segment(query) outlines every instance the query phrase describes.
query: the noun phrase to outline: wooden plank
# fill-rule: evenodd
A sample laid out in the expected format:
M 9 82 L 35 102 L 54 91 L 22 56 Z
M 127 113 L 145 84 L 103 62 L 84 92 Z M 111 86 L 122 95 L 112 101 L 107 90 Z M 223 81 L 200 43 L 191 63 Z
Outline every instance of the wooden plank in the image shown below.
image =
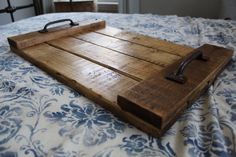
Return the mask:
M 87 32 L 89 33 L 75 35 L 75 37 L 84 41 L 104 47 L 120 53 L 134 57 L 160 66 L 165 67 L 176 61 L 180 59 L 181 57 L 161 51 L 160 51 L 156 49 L 143 46 L 139 44 L 131 43 L 131 42 L 118 39 L 101 34 L 93 32 Z
M 91 92 L 91 90 L 101 96 L 108 101 L 112 102 L 116 102 L 117 93 L 128 88 L 132 86 L 138 82 L 126 77 L 109 69 L 103 67 L 97 64 L 95 64 L 82 58 L 45 44 L 41 44 L 36 46 L 27 48 L 23 50 L 26 55 L 31 58 L 44 65 L 44 70 L 53 69 L 54 73 L 59 73 L 65 77 L 75 80 L 71 83 L 76 82 L 81 86 L 86 87 L 87 91 L 85 92 Z M 112 92 L 107 92 L 107 91 L 112 89 Z M 68 85 L 71 86 L 71 84 Z
M 81 24 L 78 28 L 74 27 L 67 29 L 64 27 L 52 28 L 49 32 L 44 35 L 31 33 L 9 38 L 9 42 L 12 50 L 19 55 L 33 63 L 62 82 L 74 89 L 79 91 L 84 95 L 109 110 L 113 113 L 142 130 L 154 136 L 159 137 L 175 122 L 180 113 L 198 97 L 214 80 L 219 73 L 228 62 L 232 56 L 232 51 L 222 48 L 214 46 L 206 45 L 197 50 L 203 50 L 205 55 L 210 57 L 210 61 L 202 63 L 202 61 L 196 60 L 189 64 L 184 74 L 188 77 L 188 81 L 183 85 L 165 79 L 166 75 L 174 70 L 187 54 L 187 57 L 193 53 L 191 48 L 133 33 L 128 33 L 108 26 L 105 30 L 105 21 L 97 20 L 98 21 Z
M 32 32 L 22 35 L 15 36 L 8 38 L 8 41 L 12 47 L 14 47 L 18 49 L 22 49 L 28 47 L 38 44 L 55 39 L 79 33 L 97 30 L 105 27 L 105 22 L 106 21 L 94 19 L 96 20 L 92 20 L 80 22 L 78 26 L 74 26 L 72 27 L 68 25 L 65 25 L 52 28 L 49 29 L 49 32 L 45 33 L 39 33 L 38 31 Z
M 126 32 L 116 28 L 112 27 L 106 27 L 106 28 L 98 30 L 96 32 L 101 34 L 116 38 L 117 39 L 121 39 L 127 41 L 145 46 L 167 52 L 172 54 L 177 55 L 184 57 L 185 56 L 193 50 L 193 48 L 183 45 L 179 45 L 172 42 L 167 41 L 156 38 L 148 37 L 150 36 L 141 35 L 136 33 Z
M 121 91 L 126 90 L 137 84 L 138 82 L 132 79 L 115 72 L 111 70 L 98 65 L 79 57 L 64 51 L 43 43 L 35 46 L 19 50 L 11 46 L 11 50 L 26 59 L 39 67 L 63 83 L 74 89 L 80 91 L 84 95 L 107 109 L 116 115 L 140 129 L 158 138 L 161 134 L 161 131 L 153 125 L 148 123 L 141 119 L 127 112 L 124 112 L 117 104 L 117 96 Z
M 49 40 L 48 44 L 66 51 L 86 59 L 91 61 L 102 66 L 106 67 L 119 73 L 132 78 L 138 81 L 143 80 L 148 78 L 153 74 L 163 69 L 162 67 L 139 59 L 122 54 L 115 51 L 89 43 L 83 41 L 75 38 L 69 37 L 59 39 L 50 41 Z
M 128 90 L 122 93 L 118 97 L 118 103 L 124 110 L 142 118 L 143 119 L 159 128 L 164 131 L 173 124 L 186 107 L 194 102 L 205 89 L 207 89 L 222 69 L 230 60 L 232 56 L 232 51 L 227 49 L 210 45 L 205 45 L 194 51 L 195 52 L 199 50 L 203 52 L 205 56 L 209 56 L 210 60 L 206 62 L 198 60 L 194 60 L 193 62 L 189 64 L 184 74 L 187 76 L 188 80 L 185 84 L 180 84 L 166 79 L 165 76 L 171 72 L 175 71 L 177 66 L 180 62 L 175 63 L 169 67 L 154 75 L 153 76 Z

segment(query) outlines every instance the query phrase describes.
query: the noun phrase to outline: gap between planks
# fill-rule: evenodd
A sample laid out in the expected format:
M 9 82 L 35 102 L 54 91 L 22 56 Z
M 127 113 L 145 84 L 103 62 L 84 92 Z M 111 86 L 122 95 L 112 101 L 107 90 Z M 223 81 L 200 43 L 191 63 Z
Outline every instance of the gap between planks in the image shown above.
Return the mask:
M 186 55 L 194 50 L 194 49 L 188 46 L 183 45 L 179 45 L 169 41 L 162 40 L 158 38 L 152 38 L 152 37 L 136 33 L 126 32 L 114 27 L 105 26 L 107 27 L 94 31 L 95 32 L 99 34 L 105 35 L 111 37 L 122 40 L 131 42 L 132 43 L 139 44 L 146 47 L 151 48 L 157 49 L 161 51 L 166 51 L 164 52 L 168 53 L 182 57 L 186 56 Z M 158 44 L 162 43 L 162 46 L 158 45 L 157 46 L 157 42 Z M 155 41 L 155 43 L 151 43 L 149 42 L 153 42 L 154 39 Z M 169 46 L 166 46 L 167 44 Z M 163 46 L 164 44 L 165 46 Z
M 125 41 L 118 39 L 94 32 L 87 32 L 85 35 L 85 33 L 74 35 L 74 37 L 87 42 L 110 49 L 117 52 L 143 60 L 160 66 L 165 67 L 180 59 L 182 58 L 179 56 L 167 53 L 164 51 L 159 51 L 159 50 L 155 48 L 151 48 L 138 44 Z M 168 46 L 170 45 L 166 45 L 164 46 Z
M 101 47 L 114 51 L 128 56 L 131 57 L 142 60 L 149 63 L 154 64 L 155 64 L 164 68 L 165 66 L 162 64 L 158 64 L 148 60 L 144 60 L 143 58 L 135 56 L 125 53 L 124 53 L 121 51 L 116 50 L 105 46 L 100 45 L 90 41 L 80 38 L 79 38 L 75 36 L 71 36 L 79 40 L 83 40 L 82 41 L 90 43 L 95 45 Z
M 120 74 L 130 78 L 134 80 L 139 82 L 143 80 L 139 78 L 124 72 L 110 66 L 107 66 L 107 65 L 100 62 L 98 62 L 90 58 L 76 53 L 71 51 L 69 51 L 63 48 L 52 44 L 48 42 L 46 42 L 46 44 L 53 47 L 67 52 L 74 55 L 82 58 L 91 62 L 99 65 L 103 67 L 107 68 L 116 72 Z
M 117 96 L 111 98 L 111 94 L 114 95 L 114 93 L 105 91 L 104 87 L 100 86 L 103 90 L 96 94 L 96 88 L 91 87 L 91 83 L 89 83 L 87 79 L 85 79 L 79 75 L 73 74 L 73 71 L 77 73 L 79 72 L 77 68 L 73 66 L 69 67 L 68 66 L 69 63 L 73 64 L 76 60 L 73 54 L 67 53 L 66 57 L 60 53 L 64 50 L 58 49 L 47 44 L 43 43 L 35 46 L 26 48 L 21 50 L 11 47 L 12 51 L 18 54 L 32 63 L 33 63 L 45 71 L 49 74 L 53 76 L 63 83 L 76 90 L 79 90 L 85 96 L 98 103 L 103 107 L 111 111 L 111 112 L 142 130 L 153 135 L 153 136 L 158 137 L 161 135 L 161 131 L 153 125 L 148 123 L 141 119 L 128 112 L 123 111 L 117 103 L 116 97 Z M 124 89 L 116 91 L 115 96 L 119 92 L 127 89 L 138 83 L 138 82 L 127 77 L 120 75 L 123 79 L 127 80 L 125 84 L 123 82 Z M 86 68 L 86 65 L 90 61 L 84 60 L 86 59 L 81 58 L 86 64 L 81 64 L 81 69 Z M 53 58 L 55 55 L 59 62 L 55 62 L 48 57 L 47 58 L 47 54 Z M 82 79 L 82 82 L 78 82 L 74 77 L 76 77 L 81 80 Z M 48 47 L 50 49 L 49 53 L 44 49 Z M 121 82 L 115 85 L 115 89 L 116 89 Z M 105 96 L 100 93 L 105 92 Z M 95 66 L 100 66 L 95 64 L 91 62 Z M 93 70 L 92 68 L 87 67 L 88 69 Z M 69 72 L 69 75 L 66 74 L 66 71 Z M 82 72 L 83 76 L 89 76 L 84 74 Z M 67 68 L 64 72 L 63 68 Z M 51 65 L 48 67 L 48 63 Z M 107 84 L 109 82 L 103 82 Z M 71 69 L 76 69 L 75 71 Z M 107 68 L 101 67 L 105 69 Z M 114 88 L 111 89 L 114 90 Z
M 113 36 L 108 34 L 102 33 L 98 31 L 93 32 L 95 33 L 103 35 L 117 39 L 122 41 L 129 42 L 129 43 L 138 45 L 143 46 L 149 48 L 156 49 L 160 51 L 162 51 L 169 54 L 181 57 L 184 57 L 182 55 L 175 53 L 160 49 L 161 48 L 155 48 L 157 47 L 146 45 L 148 44 L 143 44 L 133 41 L 121 38 L 120 36 L 114 36 L 116 35 Z M 156 40 L 158 40 L 157 38 Z
M 53 47 L 57 48 L 72 54 L 83 58 L 97 64 L 115 71 L 121 74 L 131 78 L 137 81 L 140 81 L 149 78 L 153 74 L 162 70 L 162 67 L 139 59 L 130 57 L 130 56 L 113 51 L 100 46 L 95 45 L 87 42 L 82 41 L 76 38 L 71 37 L 67 37 L 48 42 L 46 43 Z M 98 54 L 90 55 L 95 52 L 93 51 L 98 51 Z M 120 61 L 119 59 L 126 59 Z M 101 52 L 101 51 L 105 53 L 101 53 Z M 109 56 L 111 57 L 106 57 Z M 128 64 L 131 63 L 133 64 Z

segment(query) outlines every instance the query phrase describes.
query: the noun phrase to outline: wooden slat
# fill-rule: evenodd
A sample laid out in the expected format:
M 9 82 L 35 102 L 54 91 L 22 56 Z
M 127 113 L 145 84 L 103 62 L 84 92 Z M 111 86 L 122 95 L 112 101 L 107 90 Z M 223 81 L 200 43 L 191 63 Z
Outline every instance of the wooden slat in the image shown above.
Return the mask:
M 131 42 L 142 45 L 152 48 L 167 52 L 172 54 L 181 56 L 185 56 L 193 50 L 193 48 L 187 46 L 175 44 L 175 43 L 155 38 L 155 39 L 151 37 L 134 33 L 129 32 L 125 32 L 119 29 L 112 27 L 106 27 L 106 28 L 95 31 L 98 33 L 109 36 L 113 37 Z
M 153 125 L 148 123 L 141 119 L 127 112 L 124 112 L 117 104 L 117 96 L 120 92 L 128 89 L 137 84 L 138 82 L 132 79 L 122 75 L 113 71 L 74 55 L 46 44 L 42 44 L 35 46 L 20 50 L 13 47 L 11 47 L 11 50 L 39 67 L 63 83 L 74 89 L 79 91 L 84 95 L 99 104 L 126 121 L 134 125 L 138 128 L 156 137 L 160 136 L 162 132 L 157 128 Z
M 11 46 L 17 48 L 17 49 L 21 49 L 32 46 L 38 44 L 55 39 L 59 39 L 58 38 L 67 36 L 83 32 L 92 31 L 94 31 L 105 27 L 105 21 L 95 19 L 97 20 L 92 20 L 80 22 L 78 26 L 75 26 L 71 27 L 67 25 L 60 26 L 52 28 L 49 29 L 49 32 L 45 33 L 40 33 L 37 31 L 28 33 L 23 35 L 10 37 L 8 40 Z
M 146 79 L 156 72 L 160 71 L 163 68 L 159 66 L 136 58 L 125 55 L 112 50 L 89 43 L 83 41 L 75 38 L 70 37 L 67 37 L 63 38 L 47 42 L 51 45 L 69 52 L 86 59 L 115 71 L 124 75 L 132 78 L 139 81 L 142 80 Z
M 133 114 L 138 116 L 159 128 L 164 131 L 173 123 L 186 107 L 194 102 L 200 95 L 204 91 L 210 86 L 216 77 L 222 69 L 230 60 L 232 56 L 232 51 L 227 49 L 210 45 L 205 45 L 194 51 L 195 52 L 201 50 L 204 54 L 204 55 L 210 57 L 209 61 L 203 62 L 205 61 L 196 60 L 189 64 L 184 74 L 189 80 L 184 84 L 180 84 L 166 79 L 165 76 L 170 73 L 176 71 L 177 66 L 180 62 L 175 63 L 169 67 L 165 69 L 146 80 L 119 95 L 118 98 L 118 103 L 124 110 L 128 111 Z
M 121 30 L 108 27 L 104 29 L 105 25 L 104 21 L 96 20 L 93 22 L 82 23 L 78 28 L 74 27 L 67 29 L 59 27 L 50 29 L 49 33 L 43 35 L 35 32 L 9 38 L 9 42 L 12 50 L 19 55 L 33 63 L 59 80 L 74 89 L 79 91 L 87 97 L 99 104 L 138 128 L 154 136 L 160 137 L 176 120 L 180 113 L 200 95 L 214 80 L 218 74 L 230 59 L 232 55 L 232 51 L 222 48 L 206 45 L 201 48 L 205 55 L 210 56 L 210 61 L 202 64 L 202 61 L 196 60 L 189 64 L 184 74 L 188 77 L 188 82 L 183 85 L 178 84 L 165 79 L 166 74 L 177 69 L 175 69 L 185 55 L 190 55 L 192 48 L 174 44 L 173 43 L 133 33 L 122 32 Z
M 79 34 L 75 36 L 75 37 L 84 41 L 92 43 L 101 46 L 105 47 L 114 51 L 134 57 L 146 61 L 165 67 L 176 61 L 180 59 L 181 57 L 171 54 L 152 48 L 149 48 L 145 46 L 139 45 L 141 44 L 136 44 L 126 41 L 118 39 L 101 34 L 93 32 L 89 32 L 85 34 Z
M 91 92 L 96 93 L 96 98 L 101 97 L 107 101 L 115 103 L 117 98 L 117 94 L 121 91 L 126 90 L 138 82 L 136 81 L 99 65 L 86 60 L 82 58 L 69 53 L 46 44 L 41 44 L 36 46 L 27 48 L 23 50 L 24 54 L 31 58 L 31 61 L 35 61 L 41 65 L 44 70 L 50 69 L 50 74 L 52 71 L 54 75 L 61 75 L 68 79 L 73 80 L 69 85 L 71 86 L 77 84 L 86 88 L 85 94 Z M 113 92 L 106 92 L 110 90 Z

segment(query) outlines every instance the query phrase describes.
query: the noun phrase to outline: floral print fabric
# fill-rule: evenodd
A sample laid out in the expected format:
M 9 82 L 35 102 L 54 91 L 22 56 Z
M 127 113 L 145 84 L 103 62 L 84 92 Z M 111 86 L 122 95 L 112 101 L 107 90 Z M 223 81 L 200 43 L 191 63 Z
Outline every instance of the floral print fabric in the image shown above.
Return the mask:
M 207 92 L 192 105 L 165 134 L 162 138 L 155 138 L 148 135 L 116 117 L 108 111 L 86 98 L 79 93 L 67 87 L 49 76 L 44 72 L 15 54 L 11 52 L 7 41 L 7 37 L 21 34 L 41 29 L 47 22 L 64 18 L 70 18 L 76 21 L 80 21 L 90 19 L 106 19 L 107 25 L 119 28 L 127 31 L 131 31 L 174 42 L 178 44 L 186 45 L 196 48 L 206 43 L 222 46 L 231 49 L 236 50 L 236 21 L 216 20 L 197 18 L 170 16 L 163 16 L 147 14 L 140 15 L 136 14 L 78 13 L 62 13 L 60 14 L 51 14 L 39 16 L 9 24 L 0 26 L 0 156 L 5 157 L 27 156 L 31 157 L 41 157 L 48 156 L 53 157 L 92 156 L 96 157 L 123 156 L 161 156 L 166 157 L 181 156 L 179 157 L 188 156 L 198 157 L 209 156 L 219 156 L 230 157 L 236 156 L 236 60 L 235 55 L 230 63 Z

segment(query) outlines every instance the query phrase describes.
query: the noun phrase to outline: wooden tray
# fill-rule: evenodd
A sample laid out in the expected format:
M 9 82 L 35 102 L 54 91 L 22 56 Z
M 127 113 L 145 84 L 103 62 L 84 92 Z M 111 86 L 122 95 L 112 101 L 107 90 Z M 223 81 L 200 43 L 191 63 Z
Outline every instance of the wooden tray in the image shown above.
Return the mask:
M 81 22 L 78 25 L 72 21 L 67 19 L 50 23 L 45 26 L 44 30 L 8 38 L 12 51 L 33 63 L 44 70 L 51 75 L 72 88 L 78 90 L 87 97 L 91 99 L 126 121 L 129 122 L 138 128 L 154 136 L 159 137 L 174 123 L 183 110 L 195 101 L 213 82 L 222 69 L 230 60 L 232 56 L 232 51 L 227 49 L 211 45 L 204 45 L 195 50 L 189 47 L 179 45 L 169 42 L 133 33 L 125 32 L 115 28 L 105 26 L 105 21 L 99 20 L 93 20 Z M 53 23 L 71 21 L 69 26 L 64 25 L 49 29 L 46 28 Z

